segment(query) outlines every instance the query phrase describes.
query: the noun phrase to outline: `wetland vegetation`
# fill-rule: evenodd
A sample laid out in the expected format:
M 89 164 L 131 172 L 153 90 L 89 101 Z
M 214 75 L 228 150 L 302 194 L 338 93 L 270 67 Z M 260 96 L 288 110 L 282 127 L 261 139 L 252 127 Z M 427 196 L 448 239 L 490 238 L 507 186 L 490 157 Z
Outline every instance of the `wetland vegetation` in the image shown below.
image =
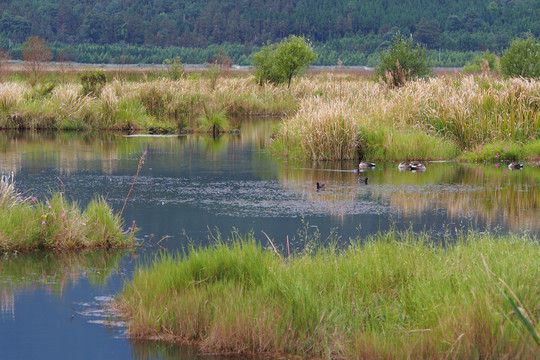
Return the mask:
M 59 250 L 87 248 L 110 248 L 125 247 L 134 243 L 134 235 L 137 229 L 135 221 L 125 232 L 122 228 L 123 220 L 119 214 L 114 214 L 104 198 L 98 197 L 91 201 L 83 212 L 77 203 L 67 201 L 62 193 L 58 192 L 43 200 L 33 196 L 28 196 L 17 191 L 13 178 L 3 175 L 0 179 L 0 251 L 25 251 L 39 249 L 55 249 Z
M 351 241 L 351 245 L 343 246 L 329 238 L 325 247 L 315 245 L 320 238 L 305 231 L 303 251 L 286 257 L 287 250 L 265 249 L 254 240 L 253 233 L 244 237 L 234 232 L 227 241 L 218 236 L 213 244 L 204 248 L 190 248 L 188 254 L 163 253 L 157 260 L 135 272 L 133 280 L 127 284 L 115 303 L 129 316 L 131 336 L 161 340 L 195 342 L 207 353 L 270 353 L 322 358 L 366 359 L 379 358 L 513 358 L 536 359 L 538 344 L 540 246 L 537 239 L 529 236 L 484 234 L 473 232 L 460 235 L 455 241 L 437 244 L 428 235 L 393 231 Z
M 129 80 L 110 73 L 98 96 L 89 91 L 85 96 L 77 76 L 71 74 L 67 80 L 47 87 L 47 79 L 33 86 L 19 79 L 0 83 L 0 127 L 6 129 L 115 130 L 167 132 L 229 130 L 238 127 L 238 116 L 281 116 L 284 120 L 277 127 L 269 148 L 274 154 L 291 159 L 338 160 L 363 158 L 380 161 L 414 159 L 430 160 L 449 159 L 483 160 L 520 159 L 537 160 L 539 156 L 540 102 L 540 80 L 513 78 L 506 79 L 485 75 L 448 75 L 407 82 L 404 87 L 392 88 L 361 75 L 345 74 L 338 71 L 307 75 L 292 82 L 290 88 L 269 85 L 259 86 L 251 75 L 230 74 L 211 79 L 201 74 L 186 74 L 176 81 L 166 77 L 149 78 L 140 74 Z

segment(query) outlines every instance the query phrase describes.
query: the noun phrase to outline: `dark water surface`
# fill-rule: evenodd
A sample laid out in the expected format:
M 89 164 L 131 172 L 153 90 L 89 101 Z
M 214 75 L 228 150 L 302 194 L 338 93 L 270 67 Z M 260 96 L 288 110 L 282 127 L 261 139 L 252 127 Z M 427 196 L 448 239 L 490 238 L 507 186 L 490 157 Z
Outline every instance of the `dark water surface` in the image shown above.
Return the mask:
M 134 178 L 141 155 L 147 149 L 147 156 L 124 213 L 126 225 L 136 221 L 141 230 L 138 234 L 143 246 L 134 251 L 108 253 L 104 252 L 12 254 L 0 258 L 0 359 L 114 358 L 118 359 L 197 358 L 194 349 L 163 344 L 129 341 L 125 335 L 125 326 L 105 311 L 103 305 L 122 288 L 125 279 L 130 279 L 136 262 L 151 261 L 158 251 L 183 250 L 189 242 L 203 244 L 209 243 L 209 230 L 226 234 L 237 228 L 242 233 L 252 231 L 261 242 L 268 244 L 262 230 L 283 247 L 288 236 L 294 248 L 299 246 L 297 231 L 306 227 L 311 233 L 319 231 L 324 239 L 332 230 L 345 244 L 350 237 L 365 236 L 392 228 L 420 231 L 426 229 L 436 239 L 446 238 L 460 231 L 469 229 L 540 233 L 540 168 L 531 165 L 520 171 L 511 171 L 505 166 L 429 162 L 425 173 L 399 172 L 396 164 L 383 164 L 359 175 L 370 179 L 367 185 L 359 182 L 354 163 L 293 163 L 274 158 L 265 153 L 264 146 L 271 134 L 272 121 L 253 120 L 244 122 L 239 135 L 225 135 L 215 140 L 208 136 L 152 137 L 145 136 L 13 133 L 0 133 L 0 175 L 13 173 L 19 190 L 43 198 L 53 190 L 63 190 L 68 197 L 84 205 L 96 195 L 104 195 L 116 211 L 120 211 Z M 315 191 L 316 182 L 326 183 L 325 191 Z

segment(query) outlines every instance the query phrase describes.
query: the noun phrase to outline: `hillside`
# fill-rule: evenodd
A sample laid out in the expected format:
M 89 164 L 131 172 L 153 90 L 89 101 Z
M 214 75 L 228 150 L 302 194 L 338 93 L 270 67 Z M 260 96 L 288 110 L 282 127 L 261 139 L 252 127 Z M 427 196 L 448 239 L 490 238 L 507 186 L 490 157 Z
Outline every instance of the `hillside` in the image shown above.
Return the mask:
M 48 41 L 67 45 L 90 44 L 108 45 L 117 44 L 136 46 L 181 47 L 206 48 L 213 45 L 226 43 L 242 45 L 244 55 L 249 56 L 253 48 L 269 41 L 276 41 L 290 34 L 304 35 L 328 53 L 335 51 L 337 55 L 352 52 L 361 52 L 368 55 L 379 51 L 397 30 L 411 35 L 430 49 L 461 52 L 490 50 L 498 53 L 507 46 L 512 39 L 530 32 L 536 37 L 540 37 L 540 0 L 460 0 L 452 1 L 430 0 L 385 0 L 363 1 L 327 0 L 221 0 L 189 1 L 155 0 L 151 1 L 131 0 L 87 0 L 83 1 L 65 0 L 61 1 L 43 0 L 9 0 L 0 2 L 0 44 L 6 49 L 21 43 L 30 35 L 39 35 Z M 236 61 L 242 54 L 233 54 Z M 321 62 L 329 62 L 323 55 Z M 344 63 L 351 63 L 345 56 Z

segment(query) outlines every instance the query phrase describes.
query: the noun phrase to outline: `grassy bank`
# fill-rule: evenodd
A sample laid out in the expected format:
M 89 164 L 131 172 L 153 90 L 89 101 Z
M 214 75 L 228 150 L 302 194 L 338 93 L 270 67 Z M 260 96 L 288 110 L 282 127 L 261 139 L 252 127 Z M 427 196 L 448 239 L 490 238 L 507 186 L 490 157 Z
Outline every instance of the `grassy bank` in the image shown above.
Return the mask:
M 120 216 L 113 214 L 112 210 L 103 198 L 97 198 L 90 202 L 85 210 L 81 210 L 77 203 L 70 203 L 64 198 L 62 193 L 53 194 L 49 199 L 41 200 L 18 193 L 11 178 L 2 175 L 0 179 L 0 251 L 23 251 L 48 248 L 55 249 L 102 248 L 124 247 L 134 243 L 135 223 L 125 233 L 122 228 L 122 220 Z
M 426 235 L 402 234 L 391 232 L 358 242 L 341 251 L 333 247 L 293 256 L 285 260 L 270 250 L 263 250 L 251 236 L 244 237 L 234 234 L 229 242 L 221 241 L 209 248 L 192 249 L 188 256 L 165 254 L 151 265 L 138 271 L 117 300 L 117 304 L 130 319 L 130 335 L 136 337 L 197 342 L 204 351 L 223 353 L 249 353 L 292 354 L 307 357 L 358 359 L 423 358 L 455 359 L 474 358 L 511 358 L 536 359 L 539 349 L 538 339 L 540 312 L 540 247 L 537 240 L 522 236 L 509 235 L 504 237 L 475 233 L 464 235 L 454 243 L 446 246 L 433 245 Z
M 114 130 L 152 130 L 162 132 L 173 132 L 181 130 L 205 131 L 208 121 L 220 116 L 229 118 L 239 115 L 280 115 L 290 112 L 294 112 L 297 106 L 295 95 L 284 88 L 264 87 L 257 86 L 250 76 L 236 77 L 223 77 L 212 83 L 203 76 L 197 77 L 185 77 L 176 81 L 165 79 L 142 81 L 124 81 L 117 79 L 106 84 L 98 95 L 82 95 L 82 85 L 75 83 L 58 83 L 50 88 L 45 85 L 30 86 L 27 82 L 9 82 L 0 84 L 0 129 L 40 129 L 85 130 L 97 129 Z
M 274 153 L 292 158 L 319 160 L 353 159 L 358 157 L 374 160 L 393 160 L 418 159 L 429 160 L 454 158 L 459 154 L 489 143 L 500 143 L 525 145 L 539 136 L 540 128 L 540 81 L 520 79 L 504 79 L 468 76 L 458 77 L 440 77 L 412 82 L 401 88 L 388 89 L 382 84 L 366 80 L 329 78 L 325 82 L 305 80 L 305 86 L 311 88 L 313 96 L 304 98 L 300 103 L 299 110 L 280 126 L 271 147 Z M 538 147 L 516 154 L 517 158 L 539 157 Z M 474 158 L 474 152 L 469 156 Z
M 22 78 L 16 77 L 0 84 L 0 128 L 6 129 L 117 130 L 148 130 L 159 132 L 228 130 L 235 127 L 229 119 L 241 115 L 284 116 L 284 121 L 278 128 L 270 146 L 273 153 L 287 158 L 321 160 L 338 160 L 362 158 L 373 160 L 395 160 L 418 159 L 426 160 L 453 159 L 463 154 L 468 159 L 484 159 L 472 150 L 489 143 L 521 147 L 515 157 L 535 159 L 540 155 L 538 146 L 526 147 L 540 135 L 540 81 L 453 74 L 411 82 L 400 88 L 389 89 L 383 84 L 363 75 L 331 72 L 313 73 L 294 80 L 291 87 L 257 86 L 251 74 L 222 74 L 214 78 L 203 72 L 188 74 L 174 81 L 165 74 L 140 74 L 131 78 L 117 74 L 107 73 L 107 82 L 97 94 L 84 95 L 78 78 L 72 74 L 61 80 L 38 82 L 32 86 Z

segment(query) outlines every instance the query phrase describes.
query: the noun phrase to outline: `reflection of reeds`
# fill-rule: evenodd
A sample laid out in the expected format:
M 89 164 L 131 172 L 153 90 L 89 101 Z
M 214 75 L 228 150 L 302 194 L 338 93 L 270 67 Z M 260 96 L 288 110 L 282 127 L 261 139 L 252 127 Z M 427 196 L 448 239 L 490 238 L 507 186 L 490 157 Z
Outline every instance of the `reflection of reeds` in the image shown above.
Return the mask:
M 446 189 L 440 190 L 420 187 L 415 191 L 408 188 L 398 188 L 391 193 L 376 191 L 372 192 L 375 197 L 389 200 L 392 207 L 406 214 L 419 214 L 432 209 L 445 209 L 450 219 L 457 219 L 465 216 L 472 219 L 477 223 L 482 220 L 490 227 L 497 226 L 501 221 L 510 229 L 514 231 L 533 230 L 540 230 L 540 192 L 537 188 L 539 174 L 535 177 L 526 177 L 521 181 L 509 181 L 508 176 L 501 176 L 502 170 L 495 171 L 481 167 L 464 167 L 454 170 L 458 177 Z
M 483 221 L 489 226 L 496 226 L 500 221 L 513 231 L 540 229 L 540 192 L 537 185 L 540 181 L 540 174 L 533 167 L 516 173 L 493 167 L 429 164 L 425 174 L 399 173 L 395 166 L 384 171 L 366 172 L 360 176 L 370 176 L 370 185 L 362 186 L 358 184 L 358 175 L 350 171 L 352 165 L 344 165 L 346 172 L 336 171 L 327 171 L 319 164 L 310 169 L 281 166 L 279 175 L 284 187 L 301 195 L 304 200 L 316 207 L 320 211 L 336 216 L 342 216 L 352 209 L 359 196 L 369 196 L 372 202 L 383 200 L 389 203 L 391 208 L 405 215 L 419 215 L 433 209 L 444 209 L 450 219 L 469 218 L 476 222 Z M 327 190 L 319 192 L 315 191 L 315 182 L 326 183 Z M 333 170 L 340 170 L 340 164 L 333 163 Z
M 55 294 L 61 295 L 66 287 L 79 282 L 81 278 L 87 278 L 90 283 L 96 285 L 105 285 L 125 253 L 121 251 L 101 251 L 53 252 L 43 251 L 45 252 L 20 253 L 13 255 L 5 254 L 0 261 L 0 278 L 10 279 L 7 281 L 0 281 L 0 292 L 2 296 L 2 312 L 9 310 L 13 311 L 14 303 L 4 302 L 12 297 L 14 292 L 39 288 L 45 288 Z

